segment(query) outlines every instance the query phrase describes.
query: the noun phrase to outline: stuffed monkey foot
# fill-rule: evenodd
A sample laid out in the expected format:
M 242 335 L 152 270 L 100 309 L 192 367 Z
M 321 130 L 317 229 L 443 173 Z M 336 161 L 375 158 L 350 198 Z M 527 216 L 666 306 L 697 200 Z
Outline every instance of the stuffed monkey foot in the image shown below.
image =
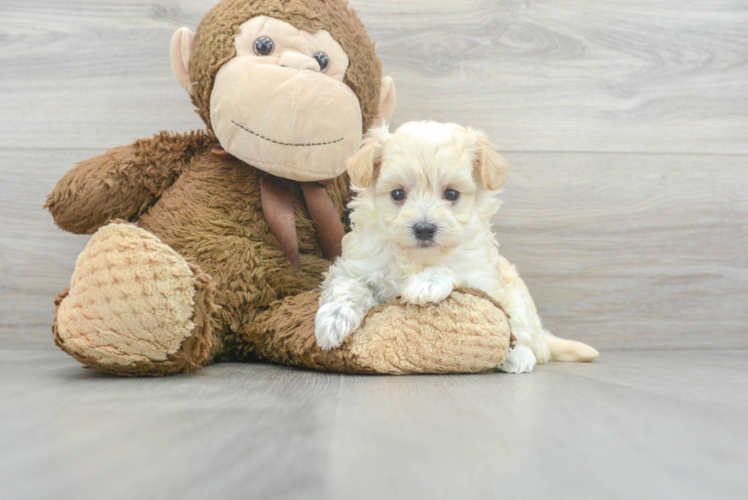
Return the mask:
M 314 330 L 315 315 L 319 302 L 319 291 L 310 291 L 276 302 L 252 323 L 239 331 L 237 340 L 246 342 L 248 348 L 263 360 L 327 371 L 354 373 L 407 374 L 422 373 L 473 373 L 492 369 L 505 361 L 511 344 L 511 334 L 506 314 L 489 296 L 474 290 L 458 290 L 440 304 L 425 306 L 403 304 L 398 300 L 370 311 L 359 329 L 346 339 L 338 349 L 323 350 L 317 345 Z
M 53 329 L 56 344 L 85 365 L 98 370 L 124 376 L 163 375 L 194 370 L 210 361 L 218 348 L 212 321 L 216 307 L 213 301 L 213 288 L 210 278 L 149 232 L 128 223 L 112 223 L 98 230 L 78 259 L 70 288 L 57 297 L 57 313 Z

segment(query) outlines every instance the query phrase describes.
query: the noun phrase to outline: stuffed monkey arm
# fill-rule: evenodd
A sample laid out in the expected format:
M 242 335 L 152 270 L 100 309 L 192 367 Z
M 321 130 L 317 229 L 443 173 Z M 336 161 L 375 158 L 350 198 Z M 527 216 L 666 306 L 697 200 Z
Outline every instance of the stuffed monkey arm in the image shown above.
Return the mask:
M 139 140 L 132 145 L 115 148 L 103 154 L 82 162 L 66 173 L 46 199 L 45 208 L 48 208 L 60 228 L 78 234 L 90 234 L 109 221 L 115 219 L 124 219 L 133 223 L 171 186 L 192 158 L 217 142 L 205 132 L 192 132 L 184 134 L 162 132 L 151 138 Z

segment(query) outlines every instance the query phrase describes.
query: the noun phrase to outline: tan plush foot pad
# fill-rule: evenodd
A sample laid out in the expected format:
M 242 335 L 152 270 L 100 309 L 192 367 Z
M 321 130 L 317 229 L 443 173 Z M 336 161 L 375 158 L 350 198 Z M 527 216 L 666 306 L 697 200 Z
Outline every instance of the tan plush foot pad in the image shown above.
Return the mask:
M 113 223 L 99 229 L 78 259 L 68 292 L 59 296 L 54 330 L 56 342 L 61 348 L 89 367 L 122 375 L 159 375 L 196 369 L 206 359 L 212 346 L 211 314 L 214 310 L 210 278 L 188 263 L 172 249 L 150 233 L 131 224 Z
M 314 291 L 286 299 L 258 317 L 255 322 L 240 333 L 264 359 L 280 363 L 304 366 L 321 370 L 356 373 L 406 374 L 425 373 L 472 373 L 492 369 L 505 361 L 510 345 L 510 330 L 506 314 L 497 304 L 480 292 L 469 290 L 456 291 L 446 300 L 435 306 L 404 305 L 396 301 L 371 311 L 360 329 L 347 339 L 339 349 L 323 351 L 317 346 L 314 334 L 314 320 L 320 292 Z

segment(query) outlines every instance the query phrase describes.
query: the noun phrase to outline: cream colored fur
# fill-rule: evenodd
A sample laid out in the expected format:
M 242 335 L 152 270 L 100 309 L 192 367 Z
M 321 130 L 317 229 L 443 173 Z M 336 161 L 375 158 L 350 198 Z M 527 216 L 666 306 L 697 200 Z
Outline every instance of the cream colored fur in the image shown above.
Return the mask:
M 357 195 L 350 205 L 352 230 L 344 238 L 342 256 L 332 265 L 324 283 L 315 328 L 318 344 L 324 348 L 335 348 L 357 328 L 368 310 L 399 295 L 404 302 L 422 305 L 437 303 L 448 297 L 455 287 L 470 287 L 482 290 L 501 303 L 510 317 L 510 324 L 518 345 L 499 369 L 515 373 L 532 371 L 536 362 L 544 363 L 551 359 L 585 361 L 597 358 L 597 351 L 584 344 L 556 338 L 543 329 L 532 298 L 513 266 L 499 254 L 497 242 L 491 230 L 490 220 L 499 208 L 497 194 L 509 167 L 482 133 L 456 125 L 431 122 L 409 122 L 390 135 L 386 125 L 373 129 L 365 140 L 361 149 L 347 164 Z M 436 227 L 433 239 L 424 242 L 416 237 L 415 224 L 430 224 Z M 402 202 L 393 199 L 393 192 L 402 190 L 406 195 Z M 459 192 L 459 198 L 454 201 L 447 199 L 447 190 Z

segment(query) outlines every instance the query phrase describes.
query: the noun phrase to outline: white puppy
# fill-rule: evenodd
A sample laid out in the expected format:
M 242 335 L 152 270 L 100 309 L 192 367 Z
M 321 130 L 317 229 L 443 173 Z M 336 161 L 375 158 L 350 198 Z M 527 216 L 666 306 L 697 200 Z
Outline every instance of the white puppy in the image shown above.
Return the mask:
M 325 350 L 336 347 L 359 326 L 368 310 L 399 295 L 406 302 L 422 305 L 437 303 L 447 298 L 455 287 L 469 287 L 482 290 L 500 302 L 510 317 L 510 326 L 518 343 L 499 369 L 514 373 L 531 372 L 537 362 L 544 363 L 550 360 L 587 361 L 597 358 L 597 351 L 582 343 L 556 338 L 542 328 L 533 299 L 512 265 L 500 255 L 489 221 L 499 208 L 498 190 L 503 183 L 509 166 L 482 133 L 456 125 L 431 122 L 409 122 L 390 135 L 386 125 L 371 130 L 358 153 L 348 163 L 348 171 L 357 196 L 350 204 L 352 229 L 344 238 L 342 256 L 335 261 L 325 279 L 315 326 L 317 342 Z

